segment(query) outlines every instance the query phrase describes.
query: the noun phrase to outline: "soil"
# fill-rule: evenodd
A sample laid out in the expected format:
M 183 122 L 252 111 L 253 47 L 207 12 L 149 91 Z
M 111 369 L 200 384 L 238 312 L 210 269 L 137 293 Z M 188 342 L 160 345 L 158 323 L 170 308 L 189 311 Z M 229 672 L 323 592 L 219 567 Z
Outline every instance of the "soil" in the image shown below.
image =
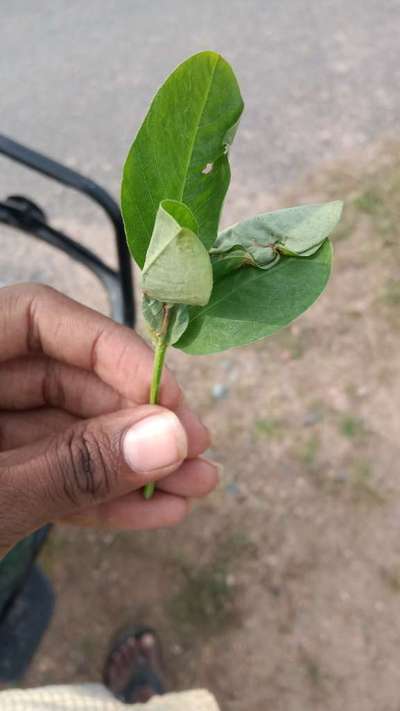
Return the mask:
M 335 237 L 335 269 L 327 291 L 305 315 L 278 335 L 252 346 L 214 356 L 194 358 L 172 351 L 168 359 L 190 399 L 213 433 L 212 456 L 224 466 L 221 486 L 209 499 L 196 506 L 187 522 L 175 530 L 136 534 L 87 531 L 63 527 L 55 529 L 40 559 L 57 590 L 57 609 L 51 627 L 25 681 L 25 686 L 99 679 L 108 639 L 127 620 L 156 625 L 162 638 L 172 688 L 204 686 L 214 692 L 224 711 L 343 711 L 399 711 L 400 578 L 400 371 L 399 360 L 400 296 L 400 150 L 391 142 L 349 162 L 334 166 L 277 200 L 265 195 L 242 192 L 231 198 L 227 211 L 230 222 L 253 212 L 280 206 L 347 196 L 344 220 Z M 93 242 L 102 233 L 93 225 Z

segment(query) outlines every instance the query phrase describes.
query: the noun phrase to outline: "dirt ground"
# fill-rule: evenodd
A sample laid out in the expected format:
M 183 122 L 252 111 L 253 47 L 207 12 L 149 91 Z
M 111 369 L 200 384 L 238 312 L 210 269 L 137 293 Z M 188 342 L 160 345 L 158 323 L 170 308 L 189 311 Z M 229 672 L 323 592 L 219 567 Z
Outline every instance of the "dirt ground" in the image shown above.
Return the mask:
M 335 237 L 335 268 L 328 289 L 315 306 L 285 331 L 253 346 L 210 357 L 191 358 L 174 351 L 168 361 L 214 435 L 212 454 L 223 466 L 222 486 L 206 501 L 196 506 L 189 520 L 176 530 L 139 534 L 84 531 L 60 527 L 54 531 L 41 558 L 57 592 L 57 612 L 24 685 L 98 679 L 108 639 L 115 629 L 128 620 L 149 622 L 161 630 L 172 687 L 206 686 L 215 693 L 224 711 L 400 711 L 400 413 L 400 278 L 400 146 L 390 142 L 349 162 L 333 166 L 278 200 L 260 193 L 228 203 L 230 219 L 286 204 L 346 197 L 345 217 Z

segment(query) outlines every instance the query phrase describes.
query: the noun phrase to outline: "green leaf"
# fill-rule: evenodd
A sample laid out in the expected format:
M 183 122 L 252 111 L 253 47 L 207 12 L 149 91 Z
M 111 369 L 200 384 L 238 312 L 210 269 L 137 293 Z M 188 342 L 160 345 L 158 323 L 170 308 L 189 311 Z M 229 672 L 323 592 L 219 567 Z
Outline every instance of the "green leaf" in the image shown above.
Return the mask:
M 339 201 L 329 203 L 310 205 L 304 205 L 261 214 L 234 225 L 220 233 L 211 251 L 212 257 L 215 262 L 225 256 L 229 256 L 232 250 L 240 247 L 244 250 L 243 257 L 243 263 L 251 263 L 263 269 L 270 269 L 279 259 L 281 254 L 303 257 L 314 254 L 336 226 L 340 218 L 343 204 Z
M 234 247 L 227 252 L 223 252 L 216 254 L 210 253 L 213 272 L 213 280 L 214 284 L 231 272 L 236 270 L 247 264 L 254 266 L 254 262 L 252 258 L 249 261 L 249 256 L 243 248 L 239 247 Z
M 183 334 L 189 323 L 189 310 L 188 305 L 180 304 L 169 305 L 169 314 L 167 332 L 164 337 L 164 341 L 169 345 L 173 345 Z M 161 333 L 165 314 L 165 305 L 160 301 L 143 296 L 142 309 L 144 317 L 154 340 L 157 340 Z
M 329 278 L 332 254 L 332 247 L 327 239 L 322 247 L 312 256 L 302 259 L 284 256 L 272 269 L 264 271 L 253 267 L 244 267 L 229 274 L 216 283 L 208 305 L 202 308 L 190 309 L 190 323 L 183 336 L 174 346 L 192 354 L 204 354 L 218 352 L 232 347 L 244 345 L 270 335 L 295 319 L 315 301 L 323 290 Z
M 164 199 L 174 199 L 188 205 L 195 217 L 199 226 L 198 235 L 208 250 L 215 240 L 223 201 L 230 181 L 230 173 L 227 150 L 233 139 L 243 107 L 243 103 L 236 79 L 230 66 L 220 55 L 213 52 L 202 52 L 191 57 L 177 68 L 166 81 L 157 94 L 130 150 L 124 168 L 121 199 L 123 216 L 129 248 L 139 266 L 143 267 L 159 204 Z
M 161 302 L 194 305 L 206 305 L 209 299 L 212 289 L 212 269 L 209 254 L 204 246 L 193 230 L 197 230 L 197 223 L 188 207 L 182 203 L 171 200 L 163 200 L 160 205 L 157 214 L 153 232 L 142 273 L 142 289 L 146 295 Z

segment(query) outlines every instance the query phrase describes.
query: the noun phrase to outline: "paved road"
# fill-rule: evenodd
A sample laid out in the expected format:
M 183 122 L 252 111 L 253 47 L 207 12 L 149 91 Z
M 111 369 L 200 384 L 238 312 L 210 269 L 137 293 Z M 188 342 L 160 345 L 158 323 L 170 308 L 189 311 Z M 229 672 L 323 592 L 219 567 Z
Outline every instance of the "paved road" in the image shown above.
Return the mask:
M 169 71 L 188 55 L 205 48 L 217 49 L 231 61 L 239 78 L 247 108 L 233 154 L 235 195 L 245 195 L 247 199 L 260 189 L 268 194 L 296 181 L 305 172 L 356 147 L 363 146 L 399 128 L 400 104 L 400 0 L 200 0 L 59 0 L 17 0 L 2 8 L 0 63 L 2 95 L 0 118 L 0 130 L 41 149 L 91 175 L 117 194 L 122 161 L 154 91 Z M 44 195 L 54 213 L 73 216 L 78 221 L 89 219 L 85 202 L 64 198 L 61 191 L 36 178 L 26 178 L 20 170 L 11 170 L 5 160 L 0 160 L 0 195 L 26 187 L 38 195 Z

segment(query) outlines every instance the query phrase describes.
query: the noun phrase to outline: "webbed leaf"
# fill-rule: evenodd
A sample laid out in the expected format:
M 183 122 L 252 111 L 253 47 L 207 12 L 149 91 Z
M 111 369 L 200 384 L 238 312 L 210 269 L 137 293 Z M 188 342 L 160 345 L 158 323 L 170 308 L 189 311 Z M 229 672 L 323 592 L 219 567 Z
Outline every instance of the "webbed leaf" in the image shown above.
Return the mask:
M 241 346 L 268 336 L 293 321 L 315 301 L 325 288 L 330 273 L 332 252 L 330 243 L 327 239 L 320 249 L 311 256 L 301 259 L 294 257 L 282 256 L 280 260 L 273 268 L 265 271 L 251 266 L 233 271 L 216 282 L 209 302 L 204 308 L 190 308 L 190 320 L 188 328 L 175 346 L 188 353 L 195 354 L 213 353 L 237 346 Z
M 212 52 L 201 52 L 188 59 L 171 74 L 155 96 L 148 113 L 129 152 L 124 168 L 121 201 L 126 234 L 131 253 L 140 267 L 144 264 L 147 250 L 152 234 L 159 203 L 165 199 L 173 199 L 187 204 L 195 217 L 199 226 L 198 236 L 208 249 L 212 244 L 217 233 L 221 208 L 230 180 L 230 172 L 227 150 L 233 139 L 243 107 L 243 103 L 237 82 L 230 66 L 219 54 Z
M 261 214 L 232 226 L 220 233 L 211 252 L 213 263 L 227 257 L 240 247 L 243 251 L 243 263 L 252 264 L 262 269 L 270 269 L 279 259 L 281 255 L 285 255 L 303 257 L 312 255 L 318 250 L 339 221 L 342 210 L 342 202 L 336 201 L 329 203 L 299 206 Z
M 160 205 L 157 214 L 153 232 L 142 272 L 142 289 L 146 296 L 164 303 L 195 305 L 204 305 L 208 302 L 212 288 L 212 269 L 210 259 L 207 251 L 195 232 L 198 228 L 195 218 L 188 207 L 182 203 L 171 200 L 163 200 Z
M 246 252 L 242 247 L 235 247 L 226 252 L 217 253 L 217 254 L 210 253 L 213 272 L 213 281 L 214 283 L 222 278 L 231 272 L 236 270 L 249 263 L 254 266 L 253 260 Z

